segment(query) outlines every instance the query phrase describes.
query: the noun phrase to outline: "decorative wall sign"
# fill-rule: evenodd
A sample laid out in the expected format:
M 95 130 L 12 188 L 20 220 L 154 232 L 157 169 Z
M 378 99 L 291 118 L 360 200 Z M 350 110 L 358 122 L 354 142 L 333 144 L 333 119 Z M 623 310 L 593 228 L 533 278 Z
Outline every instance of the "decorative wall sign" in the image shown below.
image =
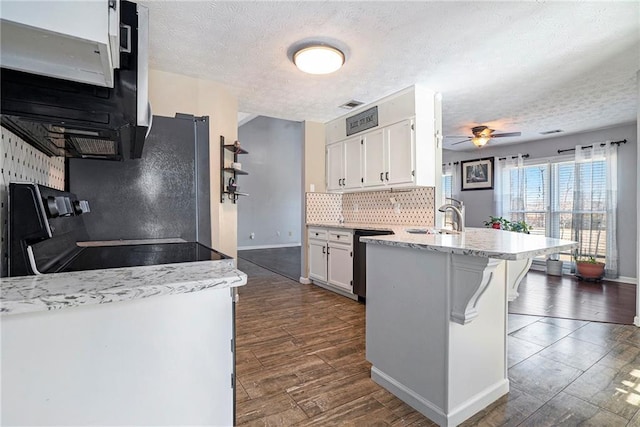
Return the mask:
M 346 119 L 346 135 L 349 136 L 374 127 L 378 126 L 378 106 L 373 107 Z
M 492 189 L 494 178 L 493 157 L 487 158 L 466 161 L 461 161 L 462 175 L 462 186 L 461 190 L 471 190 Z

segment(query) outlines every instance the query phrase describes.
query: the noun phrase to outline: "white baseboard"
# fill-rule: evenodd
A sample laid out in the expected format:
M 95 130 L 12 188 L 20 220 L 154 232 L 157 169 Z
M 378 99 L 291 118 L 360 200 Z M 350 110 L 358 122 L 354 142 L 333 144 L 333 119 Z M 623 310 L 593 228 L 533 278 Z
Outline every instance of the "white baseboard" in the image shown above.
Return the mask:
M 634 325 L 640 327 L 640 318 L 639 316 L 635 316 L 634 319 Z
M 453 427 L 458 425 L 509 392 L 509 381 L 504 379 L 467 400 L 462 404 L 453 409 L 447 414 L 439 407 L 404 385 L 375 367 L 371 367 L 371 377 L 373 381 L 379 384 L 406 403 L 441 426 Z
M 304 284 L 312 284 L 312 282 L 309 278 L 300 276 L 302 277 L 299 278 L 299 283 Z
M 275 248 L 296 247 L 301 247 L 301 243 L 285 243 L 281 244 L 268 244 L 264 245 L 244 246 L 238 247 L 237 250 L 244 250 L 265 249 Z

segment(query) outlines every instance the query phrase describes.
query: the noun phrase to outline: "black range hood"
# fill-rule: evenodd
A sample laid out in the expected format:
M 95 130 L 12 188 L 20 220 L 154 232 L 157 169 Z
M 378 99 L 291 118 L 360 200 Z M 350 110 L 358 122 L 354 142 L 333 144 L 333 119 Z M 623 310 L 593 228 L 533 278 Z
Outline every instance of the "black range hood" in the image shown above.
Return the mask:
M 114 71 L 114 88 L 96 86 L 2 68 L 0 75 L 1 83 L 1 124 L 14 133 L 49 156 L 59 156 L 116 160 L 141 158 L 144 141 L 151 125 L 151 113 L 148 101 L 148 9 L 128 1 L 122 0 L 120 6 L 121 26 L 131 27 L 131 44 L 129 50 L 120 52 L 120 68 Z

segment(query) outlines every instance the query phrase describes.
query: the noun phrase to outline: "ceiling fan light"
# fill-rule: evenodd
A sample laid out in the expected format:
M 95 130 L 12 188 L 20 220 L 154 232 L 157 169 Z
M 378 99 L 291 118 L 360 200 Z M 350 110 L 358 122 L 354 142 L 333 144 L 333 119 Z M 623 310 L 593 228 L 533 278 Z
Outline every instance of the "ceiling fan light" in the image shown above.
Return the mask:
M 325 45 L 315 45 L 306 47 L 297 51 L 293 56 L 293 63 L 302 71 L 311 74 L 328 74 L 336 71 L 341 68 L 345 61 L 344 53 L 333 47 Z
M 471 138 L 471 142 L 477 147 L 482 147 L 488 143 L 490 139 L 489 137 L 481 136 L 479 137 L 475 137 Z

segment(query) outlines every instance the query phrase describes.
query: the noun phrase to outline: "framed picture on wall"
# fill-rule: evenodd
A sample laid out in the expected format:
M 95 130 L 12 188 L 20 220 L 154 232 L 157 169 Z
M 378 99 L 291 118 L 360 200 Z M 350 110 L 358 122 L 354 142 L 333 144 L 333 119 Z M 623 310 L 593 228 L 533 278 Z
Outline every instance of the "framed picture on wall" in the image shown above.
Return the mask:
M 465 161 L 461 161 L 462 175 L 461 173 L 462 191 L 471 190 L 493 189 L 494 173 L 494 160 L 492 156 L 491 158 L 487 158 Z

